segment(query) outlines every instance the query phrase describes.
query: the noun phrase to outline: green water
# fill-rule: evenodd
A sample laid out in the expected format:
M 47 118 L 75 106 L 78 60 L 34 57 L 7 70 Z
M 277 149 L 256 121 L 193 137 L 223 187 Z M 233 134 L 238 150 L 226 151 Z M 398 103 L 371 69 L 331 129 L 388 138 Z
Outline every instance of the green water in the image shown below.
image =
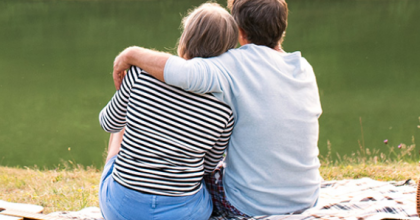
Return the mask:
M 172 51 L 180 34 L 179 25 L 182 17 L 188 9 L 205 1 L 195 0 L 103 1 L 2 0 L 0 6 L 0 165 L 53 167 L 60 163 L 69 160 L 86 165 L 103 166 L 103 155 L 109 136 L 99 127 L 98 114 L 114 93 L 111 74 L 113 59 L 124 47 L 135 45 Z M 388 151 L 388 147 L 404 143 L 410 144 L 413 136 L 420 139 L 419 119 L 420 113 L 419 81 L 420 37 L 420 1 L 414 0 L 289 0 L 289 25 L 284 46 L 286 51 L 300 50 L 313 66 L 316 73 L 324 112 L 320 119 L 320 137 L 319 146 L 322 154 L 327 153 L 327 141 L 331 142 L 333 153 L 348 154 L 359 149 L 358 140 L 362 141 L 360 117 L 362 121 L 364 142 L 366 147 Z M 390 140 L 388 145 L 383 144 L 384 139 Z

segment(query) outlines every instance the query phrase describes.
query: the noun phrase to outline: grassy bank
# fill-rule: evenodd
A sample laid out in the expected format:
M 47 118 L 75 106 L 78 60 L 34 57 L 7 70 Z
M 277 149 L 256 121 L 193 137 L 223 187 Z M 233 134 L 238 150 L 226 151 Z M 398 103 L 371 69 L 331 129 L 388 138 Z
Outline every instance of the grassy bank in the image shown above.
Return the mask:
M 0 200 L 12 202 L 35 204 L 45 207 L 45 213 L 60 211 L 76 211 L 89 206 L 99 206 L 98 201 L 98 189 L 99 179 L 101 174 L 100 170 L 88 167 L 75 166 L 71 168 L 51 170 L 43 170 L 36 168 L 18 168 L 0 167 Z M 395 162 L 393 163 L 372 164 L 368 163 L 363 164 L 331 165 L 323 165 L 320 170 L 322 177 L 326 180 L 355 179 L 356 178 L 369 177 L 376 180 L 389 181 L 394 180 L 398 181 L 410 179 L 417 182 L 419 178 L 419 164 L 414 162 L 409 163 L 405 162 Z
M 98 186 L 101 172 L 94 168 L 85 168 L 81 166 L 76 166 L 71 168 L 51 170 L 44 170 L 36 168 L 18 168 L 0 167 L 0 200 L 11 202 L 23 203 L 40 205 L 45 208 L 44 213 L 49 213 L 57 211 L 76 211 L 89 206 L 99 206 L 98 199 Z
M 71 163 L 65 163 L 52 170 L 40 169 L 36 167 L 28 168 L 18 168 L 4 167 L 0 166 L 0 200 L 12 202 L 34 204 L 43 206 L 46 214 L 57 211 L 75 211 L 92 206 L 99 207 L 98 200 L 99 181 L 102 171 L 92 167 L 84 167 L 79 165 L 75 165 Z M 324 180 L 356 179 L 366 177 L 382 181 L 401 181 L 411 179 L 416 182 L 419 180 L 419 155 L 413 138 L 412 145 L 401 144 L 396 147 L 389 147 L 389 151 L 386 155 L 378 150 L 371 150 L 363 146 L 363 142 L 361 142 L 359 151 L 350 155 L 332 157 L 331 148 L 328 154 L 320 157 L 321 163 L 320 173 Z

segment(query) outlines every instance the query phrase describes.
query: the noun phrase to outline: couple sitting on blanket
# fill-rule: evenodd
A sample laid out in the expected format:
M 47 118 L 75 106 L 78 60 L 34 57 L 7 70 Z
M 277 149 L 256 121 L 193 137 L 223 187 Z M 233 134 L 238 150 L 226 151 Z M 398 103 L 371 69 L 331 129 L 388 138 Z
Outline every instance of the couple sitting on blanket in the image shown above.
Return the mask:
M 109 152 L 101 180 L 100 193 L 100 206 L 105 219 L 208 219 L 212 214 L 226 217 L 268 215 L 297 213 L 313 206 L 318 198 L 320 182 L 317 140 L 318 136 L 318 119 L 321 109 L 316 80 L 311 65 L 301 56 L 300 52 L 286 53 L 281 46 L 287 23 L 288 8 L 285 0 L 229 0 L 228 5 L 232 15 L 215 3 L 205 3 L 190 13 L 183 21 L 184 30 L 179 40 L 178 56 L 137 47 L 129 47 L 117 56 L 114 62 L 114 82 L 118 90 L 99 115 L 102 128 L 111 133 Z M 241 47 L 233 50 L 238 40 Z M 223 157 L 226 148 L 226 158 Z

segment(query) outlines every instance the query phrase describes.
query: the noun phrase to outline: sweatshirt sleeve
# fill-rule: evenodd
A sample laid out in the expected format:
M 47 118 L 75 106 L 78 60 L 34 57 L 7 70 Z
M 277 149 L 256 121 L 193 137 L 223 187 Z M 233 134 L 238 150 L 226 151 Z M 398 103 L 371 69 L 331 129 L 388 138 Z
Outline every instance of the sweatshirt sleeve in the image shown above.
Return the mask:
M 220 68 L 215 65 L 207 59 L 199 58 L 195 58 L 191 60 L 185 60 L 181 58 L 176 56 L 171 56 L 168 60 L 165 66 L 164 71 L 164 79 L 166 83 L 175 86 L 179 87 L 187 91 L 189 91 L 202 94 L 207 93 L 223 93 L 223 86 L 227 84 L 226 82 L 227 80 L 226 76 Z

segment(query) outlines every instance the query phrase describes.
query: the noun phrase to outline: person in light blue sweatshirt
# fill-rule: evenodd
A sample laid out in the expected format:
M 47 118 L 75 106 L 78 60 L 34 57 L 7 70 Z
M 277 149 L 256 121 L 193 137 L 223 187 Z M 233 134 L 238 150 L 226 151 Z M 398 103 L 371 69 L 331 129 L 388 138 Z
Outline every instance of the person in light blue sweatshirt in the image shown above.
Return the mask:
M 218 99 L 231 107 L 236 121 L 228 148 L 221 180 L 212 183 L 223 187 L 224 191 L 213 194 L 215 202 L 220 204 L 221 212 L 233 215 L 251 216 L 298 213 L 313 206 L 318 198 L 321 179 L 319 172 L 318 147 L 319 126 L 318 119 L 322 112 L 316 78 L 311 65 L 302 57 L 300 52 L 287 53 L 281 47 L 287 24 L 288 9 L 285 0 L 229 0 L 228 6 L 239 27 L 239 38 L 240 48 L 232 49 L 218 57 L 208 58 L 196 58 L 188 60 L 168 54 L 139 47 L 129 47 L 119 54 L 114 61 L 114 79 L 117 89 L 120 83 L 118 75 L 131 65 L 139 66 L 157 78 L 169 84 L 197 93 L 211 93 Z

